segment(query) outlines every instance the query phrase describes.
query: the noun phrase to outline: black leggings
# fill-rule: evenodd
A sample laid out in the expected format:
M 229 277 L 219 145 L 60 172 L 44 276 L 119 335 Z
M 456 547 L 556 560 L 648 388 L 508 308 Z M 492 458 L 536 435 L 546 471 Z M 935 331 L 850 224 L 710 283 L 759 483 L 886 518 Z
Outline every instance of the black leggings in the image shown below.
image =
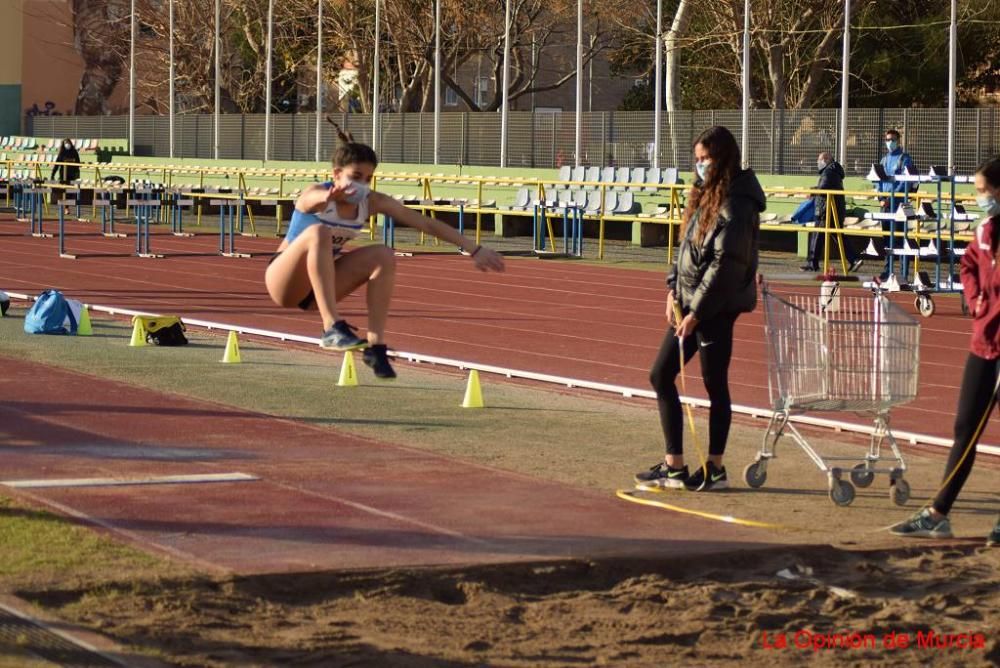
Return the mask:
M 730 428 L 732 412 L 728 383 L 728 370 L 732 352 L 734 323 L 739 314 L 722 314 L 697 325 L 694 335 L 684 338 L 684 356 L 685 364 L 693 357 L 696 349 L 699 353 L 702 378 L 711 403 L 709 411 L 709 455 L 722 455 L 725 449 Z M 680 370 L 680 345 L 673 326 L 667 332 L 650 373 L 650 381 L 656 393 L 661 424 L 666 444 L 666 452 L 671 455 L 683 455 L 683 418 L 679 395 L 675 382 Z
M 954 439 L 943 478 L 947 481 L 937 495 L 933 504 L 934 509 L 943 514 L 948 514 L 970 473 L 975 459 L 976 445 L 995 401 L 994 392 L 1000 367 L 1000 360 L 989 360 L 970 354 L 967 359 L 961 387 L 954 428 Z M 969 453 L 962 459 L 967 449 Z

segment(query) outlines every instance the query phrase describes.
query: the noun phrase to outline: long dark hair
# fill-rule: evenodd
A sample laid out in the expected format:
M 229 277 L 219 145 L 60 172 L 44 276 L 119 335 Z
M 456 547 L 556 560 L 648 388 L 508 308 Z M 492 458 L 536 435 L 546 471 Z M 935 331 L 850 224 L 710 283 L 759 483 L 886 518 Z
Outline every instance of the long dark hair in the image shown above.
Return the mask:
M 993 188 L 1000 188 L 1000 157 L 995 157 L 986 160 L 980 164 L 975 174 L 981 174 L 989 185 Z
M 1000 157 L 994 157 L 987 160 L 980 164 L 976 172 L 977 175 L 982 175 L 987 184 L 994 189 L 1000 188 Z M 992 234 L 993 238 L 991 242 L 994 249 L 994 257 L 1000 260 L 1000 227 L 994 223 Z
M 741 154 L 739 146 L 731 132 L 723 126 L 714 126 L 702 132 L 695 141 L 693 147 L 701 144 L 708 153 L 711 160 L 711 167 L 703 181 L 697 181 L 692 185 L 683 217 L 685 230 L 696 211 L 700 211 L 695 234 L 695 242 L 700 245 L 716 223 L 719 211 L 728 193 L 730 184 L 741 168 Z
M 327 115 L 327 121 L 334 125 L 338 136 L 339 144 L 334 152 L 331 160 L 334 167 L 342 168 L 348 165 L 358 163 L 369 163 L 377 167 L 378 163 L 378 158 L 374 150 L 368 145 L 355 141 L 352 134 L 344 129 Z

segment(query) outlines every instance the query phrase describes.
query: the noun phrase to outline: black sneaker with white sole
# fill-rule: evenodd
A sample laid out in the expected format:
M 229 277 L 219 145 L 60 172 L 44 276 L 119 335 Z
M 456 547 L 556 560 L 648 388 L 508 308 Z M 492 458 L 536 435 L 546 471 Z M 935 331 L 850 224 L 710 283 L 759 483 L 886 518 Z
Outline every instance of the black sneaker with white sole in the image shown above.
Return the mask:
M 682 489 L 689 476 L 689 472 L 687 466 L 679 468 L 675 468 L 668 465 L 663 462 L 660 462 L 648 470 L 635 474 L 634 479 L 637 485 L 643 487 L 671 489 L 669 488 Z
M 363 351 L 363 362 L 372 369 L 376 377 L 385 380 L 391 380 L 397 377 L 395 372 L 389 361 L 387 353 L 387 346 L 383 344 L 378 344 L 370 346 Z
M 690 475 L 685 483 L 686 489 L 690 491 L 708 491 L 719 490 L 728 488 L 728 480 L 726 470 L 724 466 L 718 467 L 710 461 L 705 464 L 707 465 L 695 468 L 694 472 Z

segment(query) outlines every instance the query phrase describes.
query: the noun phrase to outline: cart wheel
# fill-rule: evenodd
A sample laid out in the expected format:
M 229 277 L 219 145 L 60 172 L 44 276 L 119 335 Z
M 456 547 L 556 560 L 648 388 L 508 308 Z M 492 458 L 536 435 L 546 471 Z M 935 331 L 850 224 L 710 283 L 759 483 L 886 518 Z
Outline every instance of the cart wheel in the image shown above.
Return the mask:
M 874 472 L 870 471 L 867 463 L 861 463 L 853 467 L 850 476 L 854 485 L 859 488 L 866 488 L 870 486 L 874 480 L 875 475 Z
M 901 479 L 896 479 L 890 488 L 890 498 L 895 505 L 904 506 L 910 498 L 910 486 L 904 479 L 900 478 Z
M 926 318 L 931 317 L 935 311 L 935 306 L 933 300 L 929 295 L 920 294 L 915 297 L 914 304 L 915 307 L 922 316 Z
M 855 489 L 853 485 L 847 481 L 837 480 L 832 480 L 829 495 L 832 501 L 839 506 L 847 506 L 851 504 L 855 497 Z
M 760 460 L 748 464 L 744 469 L 744 479 L 748 486 L 752 488 L 760 488 L 765 483 L 767 476 L 766 465 Z

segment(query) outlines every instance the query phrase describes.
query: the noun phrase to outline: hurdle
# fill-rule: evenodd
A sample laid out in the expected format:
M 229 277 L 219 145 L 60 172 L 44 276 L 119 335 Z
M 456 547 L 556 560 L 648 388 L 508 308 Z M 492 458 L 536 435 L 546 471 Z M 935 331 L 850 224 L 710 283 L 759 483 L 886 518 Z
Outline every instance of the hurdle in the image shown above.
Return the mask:
M 27 195 L 27 209 L 29 216 L 28 222 L 30 222 L 30 236 L 37 238 L 52 238 L 53 234 L 43 232 L 44 199 L 51 193 L 51 189 L 32 187 L 30 188 L 25 188 L 23 192 Z
M 26 186 L 22 180 L 15 178 L 10 181 L 9 187 L 12 192 L 13 200 L 13 206 L 15 213 L 15 220 L 18 222 L 28 222 L 27 213 L 27 196 L 24 191 Z
M 76 255 L 68 253 L 65 248 L 65 210 L 66 208 L 77 204 L 77 200 L 67 199 L 62 199 L 57 202 L 58 207 L 58 247 L 59 257 L 65 259 L 77 259 Z
M 115 193 L 110 190 L 99 190 L 95 189 L 94 194 L 93 207 L 100 210 L 101 232 L 102 236 L 109 238 L 127 238 L 127 234 L 123 233 L 115 232 Z
M 171 232 L 174 236 L 183 237 L 193 237 L 194 233 L 184 232 L 183 227 L 183 208 L 190 208 L 194 206 L 194 198 L 183 198 L 183 193 L 178 189 L 172 193 L 173 198 L 170 204 L 170 212 Z
M 243 226 L 243 206 L 247 203 L 243 198 L 236 199 L 210 199 L 210 205 L 219 207 L 219 254 L 224 257 L 239 258 L 250 258 L 251 254 L 238 252 L 235 247 L 236 218 L 238 217 L 241 230 Z M 228 236 L 228 251 L 226 247 L 226 240 Z
M 158 196 L 153 198 L 154 191 L 147 189 L 134 189 L 133 195 L 145 196 L 127 200 L 127 205 L 133 209 L 133 213 L 136 223 L 136 257 L 155 259 L 165 257 L 161 254 L 156 254 L 151 251 L 149 233 L 150 220 L 158 217 L 162 203 Z
M 547 257 L 561 256 L 570 257 L 582 257 L 583 247 L 582 231 L 583 221 L 583 212 L 582 207 L 564 203 L 551 207 L 542 203 L 536 203 L 534 207 L 533 220 L 533 250 L 536 255 Z M 562 221 L 563 250 L 560 254 L 554 247 L 551 251 L 546 249 L 546 232 L 552 235 L 550 208 L 558 215 L 561 209 Z M 553 237 L 552 242 L 555 247 L 556 241 Z

